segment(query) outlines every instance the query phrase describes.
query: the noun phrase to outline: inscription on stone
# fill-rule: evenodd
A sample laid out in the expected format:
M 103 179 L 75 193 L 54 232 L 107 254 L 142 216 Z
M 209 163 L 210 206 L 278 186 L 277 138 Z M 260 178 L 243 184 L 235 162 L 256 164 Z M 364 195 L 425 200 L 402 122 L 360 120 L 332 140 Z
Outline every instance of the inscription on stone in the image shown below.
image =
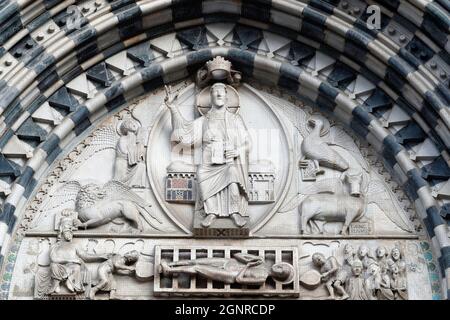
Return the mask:
M 372 230 L 371 231 L 371 226 L 369 222 L 354 222 L 350 224 L 349 229 L 349 234 L 352 235 L 366 235 L 371 234 Z

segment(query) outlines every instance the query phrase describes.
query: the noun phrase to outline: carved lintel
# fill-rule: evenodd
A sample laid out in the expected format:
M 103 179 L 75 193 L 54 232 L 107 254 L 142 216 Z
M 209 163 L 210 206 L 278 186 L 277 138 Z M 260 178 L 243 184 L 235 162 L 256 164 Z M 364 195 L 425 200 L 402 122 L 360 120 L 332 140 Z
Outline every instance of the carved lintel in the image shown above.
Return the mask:
M 351 244 L 347 243 L 343 248 L 342 252 L 337 255 L 326 256 L 320 252 L 316 252 L 311 256 L 311 260 L 313 268 L 303 273 L 300 278 L 300 283 L 305 290 L 312 291 L 316 290 L 323 286 L 327 295 L 326 299 L 339 300 L 408 300 L 406 276 L 407 266 L 401 249 L 396 245 L 389 251 L 383 246 L 378 246 L 372 250 L 364 244 L 360 245 L 356 251 Z
M 155 246 L 155 264 L 154 293 L 158 296 L 164 295 L 173 296 L 205 296 L 209 295 L 222 296 L 262 295 L 267 296 L 299 296 L 298 257 L 297 248 L 265 247 L 226 247 L 192 246 L 188 247 L 172 246 Z M 210 272 L 202 273 L 202 268 L 207 268 Z M 235 272 L 243 269 L 247 272 Z

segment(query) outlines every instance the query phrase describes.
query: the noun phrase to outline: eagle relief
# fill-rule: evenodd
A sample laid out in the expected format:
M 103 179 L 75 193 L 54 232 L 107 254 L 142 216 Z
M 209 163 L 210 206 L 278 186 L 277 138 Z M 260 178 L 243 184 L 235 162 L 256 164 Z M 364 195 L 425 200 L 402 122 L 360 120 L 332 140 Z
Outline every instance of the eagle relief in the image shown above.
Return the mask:
M 410 284 L 428 281 L 428 274 L 423 261 L 413 207 L 399 191 L 369 145 L 356 137 L 333 117 L 307 105 L 296 96 L 277 91 L 244 77 L 227 59 L 217 56 L 199 69 L 194 78 L 168 84 L 126 104 L 115 114 L 107 115 L 87 137 L 80 137 L 77 145 L 65 153 L 56 165 L 48 169 L 47 178 L 29 200 L 26 210 L 27 221 L 22 224 L 23 241 L 20 249 L 27 258 L 20 260 L 18 269 L 27 270 L 16 285 L 32 284 L 32 297 L 39 299 L 152 299 L 156 297 L 244 297 L 253 296 L 319 299 L 403 300 L 429 294 L 414 289 Z

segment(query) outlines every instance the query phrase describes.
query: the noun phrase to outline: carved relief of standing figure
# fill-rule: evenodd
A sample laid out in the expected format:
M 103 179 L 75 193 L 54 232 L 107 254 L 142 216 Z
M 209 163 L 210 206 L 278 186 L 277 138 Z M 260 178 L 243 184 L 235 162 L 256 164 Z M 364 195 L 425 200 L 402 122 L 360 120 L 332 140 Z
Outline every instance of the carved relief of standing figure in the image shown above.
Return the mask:
M 395 300 L 407 300 L 407 286 L 406 279 L 403 273 L 397 264 L 394 264 L 390 266 L 392 276 L 391 287 L 394 294 Z
M 377 295 L 378 299 L 383 300 L 394 300 L 394 295 L 391 289 L 391 279 L 389 275 L 388 261 L 387 258 L 388 252 L 384 246 L 379 246 L 376 250 L 376 254 L 377 262 L 380 267 L 380 277 L 381 279 L 379 291 L 378 290 Z
M 213 84 L 210 90 L 211 108 L 209 112 L 193 121 L 186 121 L 183 117 L 174 103 L 175 98 L 171 92 L 170 88 L 166 87 L 166 95 L 165 103 L 171 112 L 173 133 L 172 140 L 187 145 L 201 146 L 202 156 L 202 162 L 197 166 L 198 196 L 196 204 L 196 211 L 203 211 L 206 216 L 201 224 L 204 228 L 208 228 L 217 218 L 231 218 L 236 226 L 242 227 L 247 223 L 248 193 L 248 159 L 250 147 L 250 137 L 247 129 L 240 115 L 231 111 L 227 107 L 227 86 L 222 83 Z
M 402 257 L 401 251 L 398 247 L 394 247 L 391 251 L 390 257 L 387 262 L 391 273 L 391 287 L 394 294 L 396 300 L 407 300 L 407 291 L 406 274 L 405 276 L 406 268 L 406 264 Z
M 378 292 L 380 291 L 381 287 L 382 279 L 380 271 L 380 267 L 377 263 L 373 263 L 369 265 L 367 270 L 368 276 L 365 281 L 365 286 L 366 286 L 370 301 L 371 300 L 377 300 Z
M 363 263 L 363 267 L 366 269 L 368 269 L 368 268 L 371 264 L 376 263 L 375 259 L 372 257 L 369 248 L 365 245 L 361 245 L 358 250 L 358 256 L 359 260 Z
M 348 292 L 350 300 L 369 300 L 370 295 L 368 292 L 363 274 L 363 264 L 359 259 L 354 259 L 352 266 L 352 276 L 347 279 L 346 288 Z
M 116 146 L 116 158 L 114 168 L 114 179 L 123 183 L 131 187 L 137 187 L 141 188 L 146 186 L 146 171 L 144 158 L 145 148 L 143 144 L 138 139 L 139 123 L 135 120 L 131 118 L 123 120 L 118 129 L 120 136 Z

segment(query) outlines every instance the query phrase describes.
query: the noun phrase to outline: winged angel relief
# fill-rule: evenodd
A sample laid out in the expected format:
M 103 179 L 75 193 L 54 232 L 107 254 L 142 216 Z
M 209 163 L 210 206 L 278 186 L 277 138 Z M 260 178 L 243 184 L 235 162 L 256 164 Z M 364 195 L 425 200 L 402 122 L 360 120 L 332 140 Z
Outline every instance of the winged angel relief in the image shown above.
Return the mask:
M 40 215 L 44 215 L 48 212 L 74 203 L 81 224 L 77 227 L 86 228 L 95 228 L 121 219 L 130 222 L 132 226 L 143 232 L 142 218 L 155 229 L 160 230 L 159 226 L 163 222 L 151 211 L 151 206 L 132 189 L 145 187 L 145 147 L 139 138 L 139 121 L 129 117 L 118 122 L 117 126 L 109 125 L 101 128 L 94 133 L 86 143 L 86 147 L 63 171 L 60 180 L 65 183 L 57 188 L 54 192 L 50 192 L 39 208 Z M 112 180 L 104 184 L 88 183 L 84 185 L 77 181 L 71 181 L 78 168 L 98 153 L 110 149 L 115 150 L 116 155 L 114 165 Z M 35 227 L 39 222 L 40 217 L 34 222 Z
M 116 155 L 115 159 L 113 179 L 131 187 L 140 188 L 146 187 L 146 172 L 144 155 L 146 150 L 143 141 L 144 132 L 141 129 L 138 121 L 130 117 L 119 122 L 117 126 L 111 125 L 105 126 L 96 131 L 81 154 L 64 172 L 61 178 L 62 181 L 69 181 L 76 170 L 84 163 L 100 152 L 107 150 L 115 150 Z
M 353 139 L 340 127 L 333 125 L 323 116 L 316 114 L 310 115 L 285 101 L 272 96 L 268 97 L 284 111 L 291 122 L 303 139 L 300 146 L 300 155 L 299 166 L 302 171 L 303 182 L 299 188 L 298 193 L 286 201 L 279 211 L 280 213 L 292 211 L 297 208 L 300 215 L 301 233 L 324 233 L 318 222 L 339 222 L 343 224 L 340 233 L 347 234 L 349 227 L 352 222 L 365 220 L 369 204 L 375 204 L 396 226 L 405 231 L 411 232 L 411 227 L 406 215 L 391 191 L 387 189 L 383 182 L 372 177 L 369 166 Z M 349 157 L 344 153 L 337 151 L 341 149 L 346 150 Z M 323 179 L 317 179 L 317 175 L 323 175 Z

